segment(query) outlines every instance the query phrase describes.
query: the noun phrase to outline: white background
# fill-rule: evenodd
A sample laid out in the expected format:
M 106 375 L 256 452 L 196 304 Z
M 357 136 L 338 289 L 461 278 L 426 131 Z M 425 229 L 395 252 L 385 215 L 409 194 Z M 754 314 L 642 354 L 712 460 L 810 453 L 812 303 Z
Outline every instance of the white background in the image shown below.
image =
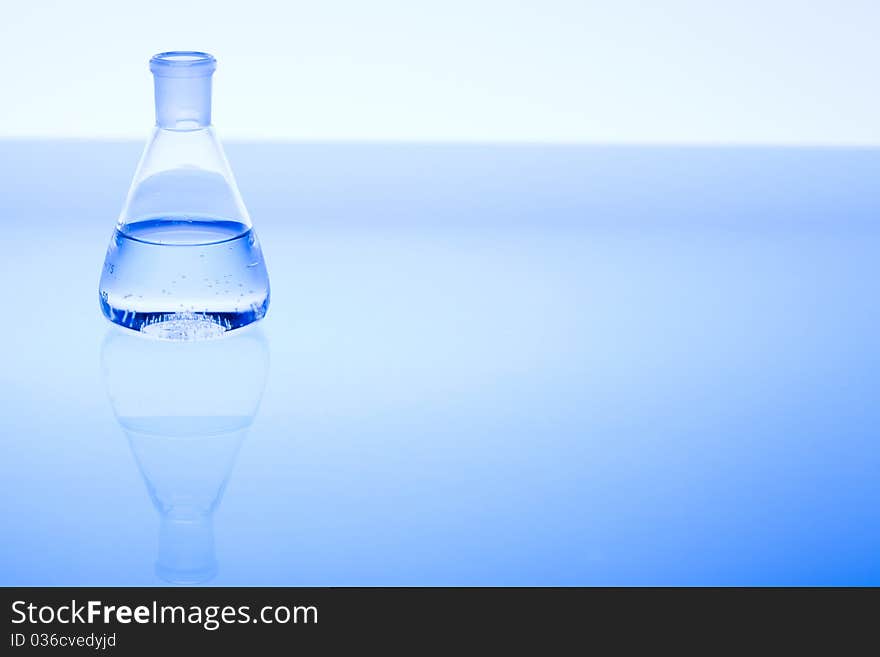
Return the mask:
M 153 53 L 171 49 L 205 49 L 218 57 L 214 120 L 224 137 L 261 139 L 864 144 L 880 144 L 880 96 L 877 72 L 880 65 L 880 2 L 846 0 L 706 1 L 445 0 L 441 1 L 351 0 L 292 1 L 240 0 L 132 2 L 97 0 L 83 2 L 0 0 L 0 136 L 144 137 L 152 123 L 152 85 L 146 62 Z

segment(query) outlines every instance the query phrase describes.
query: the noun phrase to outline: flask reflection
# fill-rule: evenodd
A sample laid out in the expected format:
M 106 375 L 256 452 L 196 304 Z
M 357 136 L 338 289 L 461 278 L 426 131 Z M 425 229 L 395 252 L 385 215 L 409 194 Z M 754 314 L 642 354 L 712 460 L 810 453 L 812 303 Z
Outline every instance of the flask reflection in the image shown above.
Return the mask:
M 159 340 L 112 327 L 103 341 L 101 356 L 103 373 L 114 414 L 125 433 L 154 505 L 160 513 L 159 549 L 155 572 L 170 583 L 193 584 L 208 581 L 218 572 L 214 546 L 213 513 L 219 503 L 244 438 L 258 410 L 268 372 L 269 356 L 267 340 L 259 326 L 235 331 L 220 338 L 200 341 Z

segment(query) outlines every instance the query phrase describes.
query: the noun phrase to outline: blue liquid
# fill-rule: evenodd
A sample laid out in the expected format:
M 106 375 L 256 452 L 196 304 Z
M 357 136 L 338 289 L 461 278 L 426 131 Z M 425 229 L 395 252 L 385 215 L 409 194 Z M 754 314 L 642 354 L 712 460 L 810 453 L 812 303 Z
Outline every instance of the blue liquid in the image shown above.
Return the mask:
M 160 218 L 130 223 L 116 230 L 109 246 L 99 288 L 101 307 L 106 317 L 116 324 L 167 339 L 196 339 L 215 336 L 257 321 L 265 315 L 269 301 L 269 282 L 259 243 L 252 228 L 238 222 L 203 219 Z

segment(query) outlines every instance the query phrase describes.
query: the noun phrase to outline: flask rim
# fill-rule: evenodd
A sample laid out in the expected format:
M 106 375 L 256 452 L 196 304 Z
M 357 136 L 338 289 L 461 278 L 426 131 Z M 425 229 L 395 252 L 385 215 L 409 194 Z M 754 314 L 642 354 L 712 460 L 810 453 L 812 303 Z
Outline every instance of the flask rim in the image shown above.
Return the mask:
M 153 74 L 158 76 L 181 77 L 199 77 L 211 75 L 216 68 L 216 59 L 208 53 L 199 51 L 169 51 L 155 54 L 150 60 L 150 69 Z

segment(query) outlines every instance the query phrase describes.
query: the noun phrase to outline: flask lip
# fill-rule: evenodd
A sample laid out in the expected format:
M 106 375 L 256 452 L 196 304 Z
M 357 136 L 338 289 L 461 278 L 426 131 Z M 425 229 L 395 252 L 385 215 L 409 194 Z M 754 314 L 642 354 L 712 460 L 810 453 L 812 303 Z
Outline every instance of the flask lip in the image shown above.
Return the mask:
M 154 55 L 150 60 L 150 70 L 154 75 L 162 77 L 202 77 L 211 75 L 216 68 L 216 59 L 208 53 L 197 51 L 169 51 Z

